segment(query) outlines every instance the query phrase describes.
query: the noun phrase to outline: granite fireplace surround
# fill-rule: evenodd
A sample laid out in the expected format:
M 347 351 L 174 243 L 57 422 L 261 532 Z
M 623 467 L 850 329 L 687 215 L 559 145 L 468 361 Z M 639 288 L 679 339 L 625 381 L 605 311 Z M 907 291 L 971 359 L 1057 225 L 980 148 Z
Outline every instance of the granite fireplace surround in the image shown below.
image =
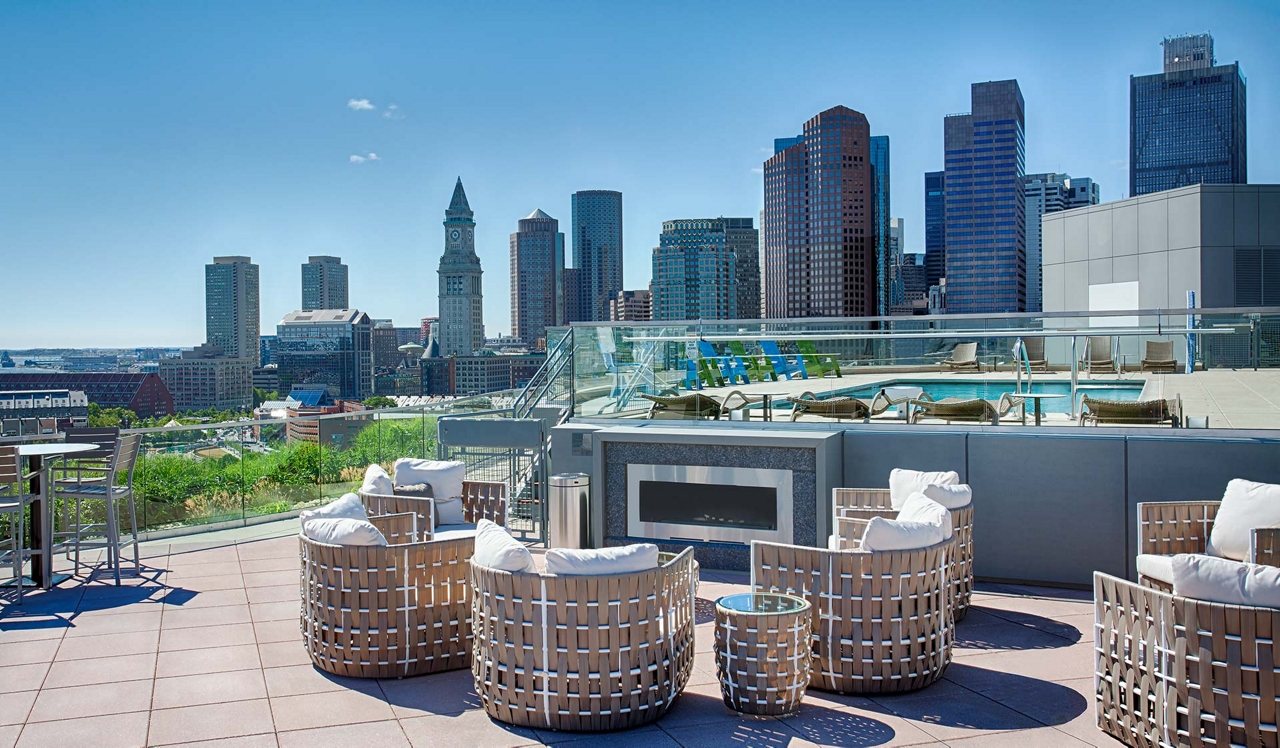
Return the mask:
M 831 488 L 841 484 L 841 441 L 838 432 L 769 432 L 728 429 L 630 427 L 606 429 L 594 432 L 593 512 L 601 521 L 593 522 L 595 537 L 604 539 L 601 545 L 616 546 L 639 542 L 655 542 L 662 551 L 677 551 L 692 545 L 699 564 L 708 569 L 747 570 L 749 566 L 749 545 L 732 542 L 669 540 L 628 535 L 628 465 L 675 465 L 756 468 L 792 471 L 792 542 L 797 545 L 820 546 L 829 533 Z

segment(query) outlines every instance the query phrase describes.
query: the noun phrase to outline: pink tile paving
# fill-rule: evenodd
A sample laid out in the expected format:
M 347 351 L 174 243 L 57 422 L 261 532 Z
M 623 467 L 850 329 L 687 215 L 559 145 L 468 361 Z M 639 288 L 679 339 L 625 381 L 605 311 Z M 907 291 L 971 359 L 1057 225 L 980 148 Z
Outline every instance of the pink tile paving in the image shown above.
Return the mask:
M 251 541 L 209 541 L 196 538 L 146 546 L 145 576 L 117 588 L 102 578 L 70 580 L 51 592 L 30 592 L 21 608 L 0 597 L 0 746 L 175 746 L 195 743 L 208 748 L 264 748 L 280 746 L 511 746 L 540 745 L 749 746 L 854 745 L 1057 746 L 1116 745 L 1092 725 L 1092 603 L 1081 592 L 980 584 L 969 619 L 959 625 L 954 659 L 943 680 L 922 692 L 890 697 L 860 697 L 811 690 L 798 714 L 780 719 L 745 718 L 726 709 L 720 699 L 713 655 L 710 604 L 715 597 L 746 589 L 746 575 L 707 570 L 701 587 L 693 678 L 673 707 L 657 724 L 627 732 L 590 736 L 516 729 L 490 720 L 480 707 L 467 670 L 391 681 L 340 679 L 313 669 L 301 643 L 297 621 L 296 540 L 290 536 Z

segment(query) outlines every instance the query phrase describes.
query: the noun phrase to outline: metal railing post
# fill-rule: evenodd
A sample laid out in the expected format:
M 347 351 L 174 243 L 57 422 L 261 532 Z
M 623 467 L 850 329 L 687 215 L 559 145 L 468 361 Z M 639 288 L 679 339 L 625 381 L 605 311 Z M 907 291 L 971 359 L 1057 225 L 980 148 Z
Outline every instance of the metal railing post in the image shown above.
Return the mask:
M 1071 374 L 1070 415 L 1073 420 L 1078 419 L 1077 404 L 1078 381 L 1079 367 L 1079 360 L 1077 350 L 1078 336 L 1074 335 L 1071 338 Z

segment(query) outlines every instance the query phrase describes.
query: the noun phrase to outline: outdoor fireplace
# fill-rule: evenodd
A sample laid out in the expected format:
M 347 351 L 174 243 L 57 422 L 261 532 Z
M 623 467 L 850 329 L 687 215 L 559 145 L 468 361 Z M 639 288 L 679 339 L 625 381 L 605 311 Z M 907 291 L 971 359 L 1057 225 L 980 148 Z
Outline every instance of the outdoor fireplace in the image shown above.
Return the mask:
M 628 535 L 658 539 L 724 542 L 747 544 L 754 539 L 791 543 L 793 507 L 792 470 L 677 465 L 630 464 L 626 468 L 627 477 Z

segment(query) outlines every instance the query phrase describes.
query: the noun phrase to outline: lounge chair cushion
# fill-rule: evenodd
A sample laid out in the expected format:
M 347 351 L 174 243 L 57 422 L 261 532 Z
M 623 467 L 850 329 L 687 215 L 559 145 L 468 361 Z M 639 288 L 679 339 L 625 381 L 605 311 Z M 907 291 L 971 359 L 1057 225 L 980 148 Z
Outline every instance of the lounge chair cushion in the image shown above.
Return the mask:
M 891 507 L 896 510 L 900 509 L 905 501 L 914 494 L 921 491 L 930 484 L 951 485 L 960 483 L 958 474 L 954 471 L 945 471 L 925 472 L 900 468 L 896 468 L 891 471 L 889 483 Z
M 547 549 L 545 556 L 545 570 L 548 574 L 565 575 L 588 575 L 595 576 L 633 573 L 658 568 L 658 547 L 653 544 L 645 543 L 616 547 L 609 547 L 598 549 Z
M 394 463 L 394 486 L 399 487 L 425 483 L 431 486 L 434 496 L 438 498 L 449 498 L 462 495 L 463 483 L 466 477 L 466 465 L 460 461 L 441 461 L 410 458 L 401 458 Z
M 437 527 L 466 523 L 463 504 L 461 496 L 447 499 L 437 499 L 433 501 L 435 512 L 435 523 Z
M 1207 542 L 1206 551 L 1209 555 L 1241 561 L 1246 561 L 1249 557 L 1253 529 L 1261 527 L 1280 527 L 1280 485 L 1260 483 L 1241 479 L 1233 479 L 1228 484 L 1216 516 Z
M 403 485 L 395 487 L 394 492 L 397 495 L 418 498 L 434 498 L 434 494 L 431 485 L 427 483 L 419 483 L 421 484 Z
M 959 509 L 969 506 L 972 501 L 971 487 L 966 484 L 931 484 L 924 487 L 922 491 L 923 495 L 949 509 Z
M 1201 600 L 1245 606 L 1280 608 L 1280 568 L 1246 563 L 1202 554 L 1179 554 L 1172 557 L 1173 590 L 1175 595 Z
M 432 540 L 454 540 L 469 537 L 475 537 L 477 533 L 477 525 L 473 523 L 464 523 L 436 525 L 435 530 L 432 535 Z
M 300 513 L 301 524 L 305 527 L 310 521 L 318 519 L 328 519 L 345 518 L 363 521 L 368 519 L 366 511 L 361 501 L 357 495 L 352 493 L 347 493 L 340 498 L 326 505 L 310 510 L 306 510 Z
M 367 467 L 361 489 L 363 493 L 389 496 L 394 494 L 394 486 L 390 475 L 378 464 L 374 463 Z
M 951 515 L 948 509 L 917 492 L 904 505 L 897 519 L 891 520 L 880 517 L 872 517 L 865 528 L 861 543 L 861 549 L 867 552 L 909 550 L 929 547 L 948 539 L 952 533 Z
M 471 562 L 487 568 L 512 572 L 535 573 L 536 569 L 532 555 L 525 546 L 512 537 L 503 527 L 485 519 L 481 519 L 477 525 L 475 539 L 475 547 Z
M 349 546 L 388 546 L 387 540 L 377 527 L 365 519 L 357 519 L 345 517 L 326 517 L 313 519 L 303 524 L 302 532 L 313 541 L 332 545 Z
M 1136 557 L 1135 563 L 1138 574 L 1168 584 L 1173 585 L 1172 556 L 1159 554 L 1141 554 Z

